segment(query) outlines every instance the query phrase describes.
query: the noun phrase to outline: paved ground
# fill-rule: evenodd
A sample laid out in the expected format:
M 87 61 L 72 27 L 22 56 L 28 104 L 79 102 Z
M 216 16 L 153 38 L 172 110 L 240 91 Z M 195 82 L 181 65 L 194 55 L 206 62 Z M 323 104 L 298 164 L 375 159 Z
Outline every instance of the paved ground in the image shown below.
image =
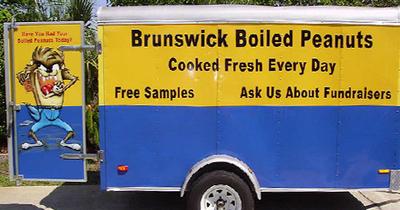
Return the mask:
M 124 192 L 104 192 L 100 191 L 97 185 L 64 185 L 60 186 L 43 186 L 21 187 L 8 187 L 0 188 L 0 209 L 36 210 L 40 209 L 81 210 L 99 209 L 102 210 L 109 209 L 116 210 L 120 209 L 147 210 L 184 210 L 184 200 L 180 198 L 178 193 L 152 193 L 148 192 L 144 193 Z M 374 210 L 393 210 L 400 209 L 400 193 L 378 192 L 356 192 L 352 193 L 264 193 L 262 202 L 257 202 L 257 210 L 271 209 L 272 210 Z

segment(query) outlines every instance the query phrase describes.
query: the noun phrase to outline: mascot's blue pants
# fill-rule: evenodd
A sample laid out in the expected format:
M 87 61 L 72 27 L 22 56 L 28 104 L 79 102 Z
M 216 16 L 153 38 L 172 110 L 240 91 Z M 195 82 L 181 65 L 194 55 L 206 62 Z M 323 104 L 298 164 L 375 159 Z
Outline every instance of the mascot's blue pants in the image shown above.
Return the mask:
M 35 132 L 35 133 L 39 130 L 44 127 L 51 126 L 56 126 L 61 128 L 68 132 L 74 131 L 73 130 L 66 122 L 62 121 L 59 117 L 60 113 L 60 109 L 38 108 L 38 109 L 32 106 L 28 106 L 28 111 L 29 109 L 30 114 L 37 122 L 31 127 L 31 131 Z

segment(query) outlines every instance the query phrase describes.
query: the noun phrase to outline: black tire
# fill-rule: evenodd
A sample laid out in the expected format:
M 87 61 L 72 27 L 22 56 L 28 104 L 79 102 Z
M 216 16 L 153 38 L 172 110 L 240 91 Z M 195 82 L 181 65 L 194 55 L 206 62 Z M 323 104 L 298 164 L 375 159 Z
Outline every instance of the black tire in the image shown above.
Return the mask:
M 214 171 L 204 174 L 197 179 L 192 185 L 187 199 L 187 210 L 201 210 L 201 200 L 203 195 L 210 189 L 214 186 L 219 185 L 226 185 L 232 188 L 239 195 L 241 202 L 241 210 L 254 210 L 254 200 L 253 195 L 249 187 L 246 182 L 234 173 L 221 170 L 217 170 L 219 171 Z

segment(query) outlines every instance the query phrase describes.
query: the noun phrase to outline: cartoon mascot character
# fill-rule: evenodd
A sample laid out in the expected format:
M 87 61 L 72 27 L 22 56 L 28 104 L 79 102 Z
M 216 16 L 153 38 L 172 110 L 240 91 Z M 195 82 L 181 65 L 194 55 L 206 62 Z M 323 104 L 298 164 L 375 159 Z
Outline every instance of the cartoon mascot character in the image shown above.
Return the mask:
M 17 73 L 17 78 L 20 84 L 24 86 L 27 92 L 32 92 L 36 102 L 36 107 L 29 105 L 27 105 L 30 115 L 35 121 L 29 132 L 29 136 L 34 140 L 34 143 L 30 143 L 26 142 L 21 145 L 22 149 L 26 149 L 43 146 L 43 142 L 39 140 L 36 134 L 40 129 L 50 126 L 56 126 L 66 131 L 66 136 L 58 143 L 62 146 L 75 150 L 80 150 L 81 146 L 78 144 L 66 142 L 74 136 L 74 132 L 70 125 L 69 125 L 60 118 L 60 111 L 63 104 L 64 94 L 66 90 L 76 83 L 78 77 L 71 74 L 69 70 L 65 66 L 63 53 L 48 47 L 36 47 L 32 54 L 32 59 L 30 63 L 26 65 L 23 71 Z M 64 85 L 65 80 L 69 80 L 68 84 Z

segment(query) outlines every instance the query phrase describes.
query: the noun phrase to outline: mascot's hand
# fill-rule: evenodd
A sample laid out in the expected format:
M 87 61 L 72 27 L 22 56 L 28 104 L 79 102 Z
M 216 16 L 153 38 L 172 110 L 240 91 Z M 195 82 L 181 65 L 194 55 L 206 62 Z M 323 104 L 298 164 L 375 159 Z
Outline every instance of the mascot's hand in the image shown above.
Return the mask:
M 17 75 L 17 78 L 20 83 L 21 84 L 23 85 L 25 81 L 28 81 L 29 80 L 29 76 L 26 72 L 22 71 L 23 72 L 19 72 Z
M 24 72 L 21 72 L 17 74 L 17 78 L 20 84 L 24 86 L 24 87 L 27 92 L 31 92 L 33 90 L 32 85 L 29 78 L 29 74 L 28 74 Z
M 59 81 L 57 81 L 54 85 L 52 91 L 55 95 L 62 95 L 62 94 L 64 91 L 64 86 L 63 82 Z

